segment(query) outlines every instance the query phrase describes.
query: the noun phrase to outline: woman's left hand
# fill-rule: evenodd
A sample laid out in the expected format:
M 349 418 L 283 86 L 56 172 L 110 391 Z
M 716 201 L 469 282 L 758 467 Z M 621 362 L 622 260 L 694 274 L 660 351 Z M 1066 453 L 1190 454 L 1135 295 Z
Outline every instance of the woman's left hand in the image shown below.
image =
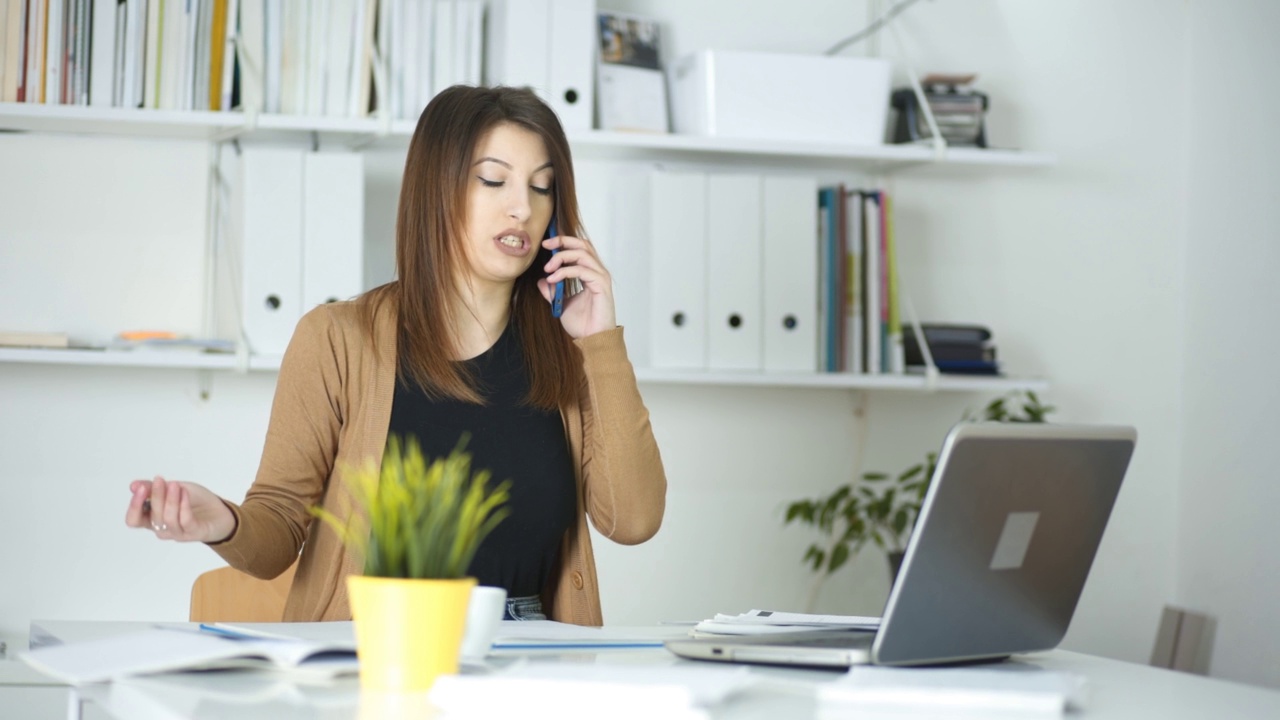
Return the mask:
M 617 324 L 611 276 L 602 263 L 594 247 L 589 240 L 568 236 L 559 236 L 542 241 L 543 248 L 559 250 L 543 268 L 550 275 L 538 281 L 538 289 L 550 304 L 553 297 L 555 282 L 578 279 L 582 286 L 582 291 L 570 297 L 566 294 L 561 320 L 566 332 L 576 339 L 615 328 Z

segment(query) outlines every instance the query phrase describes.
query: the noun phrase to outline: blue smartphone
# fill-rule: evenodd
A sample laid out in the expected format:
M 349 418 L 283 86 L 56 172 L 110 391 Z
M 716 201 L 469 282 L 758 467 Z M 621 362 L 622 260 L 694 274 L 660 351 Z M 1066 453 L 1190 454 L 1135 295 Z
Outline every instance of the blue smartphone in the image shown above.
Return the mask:
M 562 316 L 564 301 L 564 280 L 555 283 L 552 304 L 552 317 L 557 318 Z M 546 231 L 546 239 L 552 238 L 557 236 L 557 224 L 554 214 Z M 553 248 L 551 251 L 552 257 L 559 251 Z

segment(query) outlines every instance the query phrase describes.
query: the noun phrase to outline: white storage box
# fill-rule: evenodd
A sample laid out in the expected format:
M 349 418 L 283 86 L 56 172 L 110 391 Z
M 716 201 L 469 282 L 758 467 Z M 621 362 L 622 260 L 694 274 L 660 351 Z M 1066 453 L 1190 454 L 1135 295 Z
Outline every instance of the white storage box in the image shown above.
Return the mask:
M 673 68 L 671 75 L 674 130 L 678 133 L 709 136 L 804 142 L 826 142 L 860 145 L 883 145 L 890 92 L 890 62 L 884 59 L 831 57 L 816 55 L 704 50 L 682 58 Z

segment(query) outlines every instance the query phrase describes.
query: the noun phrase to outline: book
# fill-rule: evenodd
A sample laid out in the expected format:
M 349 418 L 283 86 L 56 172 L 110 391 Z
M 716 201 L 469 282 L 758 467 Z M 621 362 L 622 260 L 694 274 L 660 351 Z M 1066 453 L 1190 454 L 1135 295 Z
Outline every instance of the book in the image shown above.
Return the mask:
M 865 360 L 863 354 L 864 333 L 863 300 L 863 229 L 864 225 L 862 195 L 859 190 L 847 190 L 844 198 L 846 223 L 845 240 L 846 273 L 848 280 L 846 287 L 846 346 L 845 350 L 847 363 L 844 370 L 853 373 L 865 372 Z
M 984 326 L 974 325 L 936 323 L 921 323 L 921 328 L 930 347 L 937 343 L 982 343 L 992 339 L 992 332 Z
M 229 669 L 257 669 L 315 678 L 330 678 L 359 672 L 354 641 L 336 638 L 325 641 L 255 638 L 236 633 L 211 631 L 184 625 L 161 625 L 146 631 L 34 649 L 19 655 L 24 662 L 46 674 L 73 685 L 114 680 L 126 677 L 169 672 Z
M 0 331 L 0 347 L 66 348 L 70 346 L 70 339 L 66 333 L 56 332 L 10 331 Z
M 599 128 L 610 130 L 669 133 L 666 80 L 660 57 L 660 26 L 657 20 L 609 11 L 597 14 L 597 81 Z
M 983 326 L 921 323 L 921 329 L 934 363 L 941 372 L 963 374 L 1000 375 L 999 366 L 996 357 L 996 349 L 991 342 L 991 331 Z M 917 369 L 926 363 L 913 329 L 908 328 L 904 335 L 904 357 L 907 368 Z
M 933 342 L 929 341 L 929 349 L 935 363 L 947 361 L 977 361 L 994 362 L 996 358 L 996 348 L 988 343 L 953 343 Z M 907 332 L 904 338 L 905 360 L 907 366 L 925 365 L 923 355 L 913 332 Z

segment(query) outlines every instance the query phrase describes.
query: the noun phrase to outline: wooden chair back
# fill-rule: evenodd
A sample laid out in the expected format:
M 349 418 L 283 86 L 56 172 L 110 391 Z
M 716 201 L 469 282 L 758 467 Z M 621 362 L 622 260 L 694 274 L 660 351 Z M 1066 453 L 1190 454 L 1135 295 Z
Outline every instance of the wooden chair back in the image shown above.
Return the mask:
M 202 573 L 194 582 L 191 593 L 190 622 L 282 622 L 285 604 L 296 569 L 296 563 L 279 576 L 270 580 L 262 580 L 230 567 L 224 567 Z

